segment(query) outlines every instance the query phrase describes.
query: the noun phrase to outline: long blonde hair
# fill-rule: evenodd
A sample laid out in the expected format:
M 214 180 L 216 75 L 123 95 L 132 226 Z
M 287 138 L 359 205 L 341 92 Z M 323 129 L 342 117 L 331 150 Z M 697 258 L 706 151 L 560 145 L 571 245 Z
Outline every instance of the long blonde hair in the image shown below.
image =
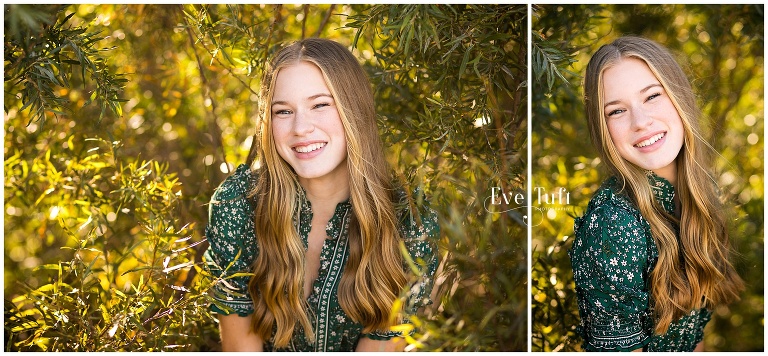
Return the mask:
M 638 37 L 622 37 L 607 45 L 602 46 L 592 57 L 588 65 L 584 82 L 585 106 L 590 136 L 602 159 L 613 173 L 618 176 L 620 184 L 648 222 L 659 253 L 658 261 L 650 276 L 650 283 L 655 321 L 655 333 L 663 335 L 671 324 L 692 310 L 703 306 L 712 307 L 740 299 L 737 293 L 745 287 L 730 261 L 729 235 L 725 214 L 719 201 L 714 180 L 710 174 L 711 148 L 701 136 L 699 126 L 700 114 L 692 88 L 683 70 L 668 50 L 653 41 Z M 682 213 L 679 220 L 665 211 L 655 199 L 645 171 L 621 157 L 609 134 L 604 113 L 603 72 L 623 58 L 636 58 L 645 62 L 664 88 L 680 116 L 684 130 L 684 145 L 677 157 L 676 193 L 681 203 Z M 674 227 L 679 226 L 679 243 Z
M 261 169 L 255 193 L 255 228 L 260 251 L 254 263 L 249 289 L 255 305 L 253 329 L 265 341 L 270 339 L 276 323 L 275 347 L 287 346 L 298 321 L 311 343 L 315 338 L 303 291 L 305 264 L 305 247 L 293 223 L 298 217 L 302 199 L 306 199 L 293 170 L 278 154 L 272 134 L 270 106 L 277 76 L 281 68 L 297 64 L 302 61 L 310 62 L 319 68 L 336 103 L 345 133 L 350 184 L 350 200 L 353 212 L 348 235 L 349 255 L 338 289 L 339 304 L 353 320 L 363 325 L 365 332 L 387 328 L 392 324 L 391 311 L 394 302 L 407 282 L 399 249 L 399 239 L 393 202 L 394 196 L 390 169 L 386 161 L 377 127 L 373 96 L 367 76 L 353 55 L 343 46 L 331 40 L 309 38 L 295 43 L 282 49 L 274 56 L 262 79 L 260 133 L 258 156 Z

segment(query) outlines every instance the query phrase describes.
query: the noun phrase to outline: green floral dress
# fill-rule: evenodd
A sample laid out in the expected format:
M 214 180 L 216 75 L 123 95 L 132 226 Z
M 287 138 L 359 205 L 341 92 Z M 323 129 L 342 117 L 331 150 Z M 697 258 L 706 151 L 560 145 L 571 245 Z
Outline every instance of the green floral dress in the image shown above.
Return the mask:
M 658 259 L 658 251 L 651 233 L 649 224 L 625 194 L 619 193 L 618 178 L 612 177 L 604 183 L 591 200 L 584 216 L 575 220 L 575 240 L 572 248 L 569 252 L 575 281 L 581 320 L 578 330 L 584 340 L 583 348 L 588 351 L 630 351 L 641 347 L 646 351 L 692 351 L 702 339 L 704 327 L 710 319 L 711 313 L 705 308 L 695 310 L 673 323 L 664 335 L 654 335 L 654 323 L 651 307 L 651 295 L 649 289 L 649 277 Z M 653 187 L 655 198 L 670 215 L 674 212 L 674 188 L 666 179 L 650 174 L 649 181 Z
M 210 306 L 213 312 L 226 315 L 236 313 L 242 317 L 253 313 L 253 303 L 248 291 L 248 286 L 252 264 L 259 252 L 254 225 L 254 207 L 246 195 L 254 189 L 256 176 L 247 165 L 240 165 L 232 175 L 225 180 L 213 195 L 209 210 L 209 222 L 205 232 L 210 246 L 204 256 L 208 270 L 215 276 L 222 276 L 213 288 L 214 303 Z M 353 351 L 361 336 L 377 340 L 388 340 L 402 334 L 394 331 L 383 330 L 367 334 L 362 333 L 363 326 L 350 318 L 343 310 L 338 301 L 337 290 L 349 253 L 347 238 L 352 205 L 348 200 L 338 204 L 334 214 L 326 227 L 327 237 L 321 251 L 319 275 L 314 282 L 308 301 L 314 319 L 315 343 L 309 343 L 299 325 L 294 332 L 288 347 L 276 350 L 271 340 L 265 341 L 264 351 Z M 407 311 L 412 314 L 420 307 L 432 303 L 429 298 L 434 274 L 438 264 L 435 242 L 439 232 L 436 213 L 425 204 L 420 209 L 422 224 L 418 224 L 407 209 L 401 209 L 399 230 L 412 260 L 424 262 L 423 275 L 411 285 Z M 309 201 L 304 199 L 298 219 L 293 219 L 306 248 L 312 219 L 312 211 Z

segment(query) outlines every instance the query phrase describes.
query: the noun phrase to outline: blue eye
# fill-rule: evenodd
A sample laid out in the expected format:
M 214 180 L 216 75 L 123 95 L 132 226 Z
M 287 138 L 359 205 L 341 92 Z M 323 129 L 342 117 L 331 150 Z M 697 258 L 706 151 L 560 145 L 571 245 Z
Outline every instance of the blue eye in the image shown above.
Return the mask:
M 610 116 L 608 117 L 615 115 L 625 112 L 625 110 L 621 109 L 617 109 L 608 113 L 607 116 Z
M 326 103 L 321 103 L 314 105 L 314 107 L 312 108 L 317 109 L 323 107 L 330 106 L 330 104 Z
M 289 110 L 276 110 L 278 111 L 274 111 L 273 114 L 274 116 L 283 115 L 288 115 L 292 112 Z
M 645 100 L 648 101 L 649 101 L 655 98 L 660 96 L 662 94 L 658 93 L 656 93 L 651 95 Z

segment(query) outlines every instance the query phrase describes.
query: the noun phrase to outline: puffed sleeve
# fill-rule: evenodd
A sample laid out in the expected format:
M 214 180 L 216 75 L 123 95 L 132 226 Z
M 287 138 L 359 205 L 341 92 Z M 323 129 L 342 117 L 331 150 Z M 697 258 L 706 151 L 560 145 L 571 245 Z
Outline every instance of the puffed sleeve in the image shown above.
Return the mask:
M 209 221 L 204 233 L 210 245 L 204 255 L 205 265 L 215 280 L 212 292 L 214 301 L 211 306 L 212 311 L 225 315 L 236 313 L 242 317 L 253 313 L 253 303 L 247 288 L 251 275 L 251 266 L 258 253 L 258 249 L 254 231 L 253 208 L 246 195 L 252 187 L 253 179 L 250 169 L 247 165 L 241 165 L 215 191 L 209 205 Z
M 414 198 L 415 211 L 407 207 L 400 209 L 399 217 L 399 231 L 414 267 L 418 270 L 417 277 L 411 281 L 408 296 L 404 306 L 405 316 L 403 324 L 410 324 L 408 316 L 416 314 L 417 310 L 432 303 L 430 296 L 436 271 L 439 263 L 437 244 L 440 234 L 437 214 L 429 205 L 423 193 L 418 190 L 413 194 Z M 375 331 L 364 336 L 376 340 L 388 340 L 394 337 L 404 336 L 402 331 Z M 412 269 L 411 264 L 406 260 L 403 267 L 408 271 Z
M 651 341 L 648 331 L 652 329 L 652 318 L 649 312 L 649 294 L 645 282 L 646 278 L 648 254 L 647 243 L 651 237 L 642 223 L 639 216 L 612 201 L 608 201 L 589 212 L 577 222 L 576 237 L 573 247 L 570 253 L 581 318 L 580 332 L 584 340 L 584 349 L 588 351 L 630 351 L 647 345 Z

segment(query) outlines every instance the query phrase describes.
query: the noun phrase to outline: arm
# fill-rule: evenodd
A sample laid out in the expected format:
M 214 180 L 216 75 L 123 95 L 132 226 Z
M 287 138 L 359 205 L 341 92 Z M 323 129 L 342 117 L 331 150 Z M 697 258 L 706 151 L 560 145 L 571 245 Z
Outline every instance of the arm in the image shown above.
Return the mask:
M 581 333 L 584 340 L 583 348 L 588 351 L 641 351 L 644 346 L 650 343 L 652 334 L 645 327 L 648 316 L 649 294 L 645 287 L 644 272 L 646 268 L 647 252 L 646 233 L 639 221 L 631 213 L 620 206 L 608 201 L 588 212 L 575 230 L 576 238 L 570 254 L 574 276 L 581 320 Z
M 404 238 L 405 246 L 412 261 L 421 267 L 421 275 L 416 286 L 411 286 L 410 291 L 416 293 L 410 296 L 404 308 L 405 313 L 411 315 L 416 313 L 419 308 L 431 304 L 432 283 L 439 263 L 436 244 L 440 234 L 440 229 L 436 212 L 430 208 L 423 194 L 417 189 L 413 194 L 422 198 L 413 210 L 407 199 L 407 195 L 402 191 L 401 202 L 406 208 L 398 212 L 399 228 L 400 235 Z M 363 335 L 358 342 L 355 351 L 360 352 L 373 352 L 377 351 L 392 352 L 403 352 L 408 344 L 404 338 L 396 335 L 402 335 L 403 331 L 397 332 L 379 331 L 371 334 L 373 338 Z M 403 321 L 408 325 L 408 321 Z
M 228 315 L 218 315 L 219 321 L 222 351 L 226 352 L 239 351 L 263 351 L 263 341 L 260 336 L 256 335 L 252 330 L 251 325 L 253 317 L 250 315 L 246 317 L 241 317 L 235 314 Z
M 704 352 L 704 341 L 700 341 L 694 350 L 694 352 Z
M 215 191 L 209 206 L 208 224 L 205 233 L 209 246 L 204 255 L 205 267 L 216 280 L 210 291 L 216 302 L 211 305 L 211 310 L 218 315 L 221 342 L 224 351 L 263 351 L 263 340 L 251 331 L 253 304 L 248 287 L 252 263 L 258 254 L 258 248 L 253 225 L 253 208 L 245 197 L 252 180 L 247 165 L 240 165 L 234 174 L 227 178 Z
M 374 352 L 378 351 L 389 352 L 396 352 L 403 351 L 407 344 L 403 338 L 399 338 L 397 337 L 390 340 L 374 340 L 364 336 L 360 338 L 360 339 L 356 347 L 356 352 Z

